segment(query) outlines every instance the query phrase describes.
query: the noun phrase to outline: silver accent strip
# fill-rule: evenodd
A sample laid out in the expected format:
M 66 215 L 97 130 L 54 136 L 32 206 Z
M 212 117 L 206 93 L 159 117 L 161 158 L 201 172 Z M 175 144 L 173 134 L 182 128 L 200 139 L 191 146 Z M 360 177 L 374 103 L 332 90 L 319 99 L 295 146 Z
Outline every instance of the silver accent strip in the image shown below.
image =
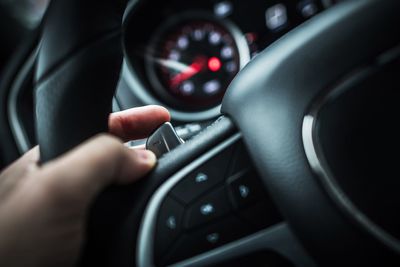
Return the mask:
M 202 254 L 181 262 L 171 265 L 171 267 L 181 267 L 208 266 L 220 263 L 225 260 L 233 259 L 250 253 L 265 250 L 273 251 L 283 256 L 297 267 L 315 267 L 316 265 L 312 259 L 307 254 L 293 234 L 287 223 L 281 223 L 236 241 Z
M 124 12 L 122 20 L 123 24 L 124 24 L 126 19 L 127 19 L 129 15 L 133 10 L 139 2 L 141 0 L 129 0 L 127 4 L 126 8 Z
M 39 49 L 39 45 L 31 54 L 21 69 L 16 75 L 11 87 L 10 92 L 7 103 L 7 112 L 8 118 L 10 125 L 11 131 L 15 141 L 19 153 L 22 154 L 26 153 L 34 144 L 31 143 L 29 139 L 24 126 L 20 119 L 17 107 L 18 105 L 18 97 L 21 93 L 22 85 L 27 74 L 34 66 Z M 119 111 L 121 110 L 118 103 L 115 97 L 113 99 L 113 112 Z
M 7 109 L 8 113 L 8 117 L 12 134 L 16 143 L 19 153 L 23 154 L 29 150 L 32 146 L 29 140 L 28 136 L 19 116 L 17 107 L 18 103 L 18 97 L 21 93 L 22 85 L 27 74 L 33 67 L 39 50 L 37 47 L 31 54 L 26 61 L 20 71 L 16 75 L 11 87 L 9 96 Z
M 236 142 L 240 139 L 241 135 L 239 133 L 234 135 L 225 141 L 209 151 L 176 173 L 163 184 L 159 187 L 150 200 L 146 208 L 139 231 L 137 250 L 137 265 L 140 267 L 147 267 L 154 266 L 153 257 L 153 248 L 157 215 L 160 207 L 164 199 L 172 188 L 182 179 L 188 174 L 205 162 L 216 155 L 224 149 Z
M 347 196 L 336 181 L 332 172 L 324 156 L 316 134 L 317 126 L 317 121 L 319 113 L 324 105 L 334 99 L 343 92 L 349 89 L 347 85 L 355 79 L 358 79 L 364 76 L 368 73 L 368 69 L 366 68 L 357 71 L 350 76 L 350 79 L 344 79 L 325 95 L 318 99 L 317 100 L 303 120 L 302 131 L 302 136 L 305 153 L 312 170 L 320 179 L 325 189 L 331 197 L 347 215 L 353 219 L 365 230 L 388 247 L 394 250 L 395 252 L 400 253 L 400 241 L 394 237 L 372 221 L 360 210 L 353 203 Z

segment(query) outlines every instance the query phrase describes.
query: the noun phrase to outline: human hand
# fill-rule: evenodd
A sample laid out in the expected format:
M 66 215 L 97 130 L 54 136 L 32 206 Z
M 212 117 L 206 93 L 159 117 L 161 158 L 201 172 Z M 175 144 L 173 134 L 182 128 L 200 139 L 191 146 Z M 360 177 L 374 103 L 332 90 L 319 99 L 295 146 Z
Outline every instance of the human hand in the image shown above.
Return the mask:
M 155 165 L 156 159 L 152 152 L 141 149 L 129 149 L 123 145 L 122 141 L 144 138 L 150 134 L 157 126 L 170 119 L 168 111 L 163 108 L 155 106 L 148 106 L 111 114 L 109 120 L 109 130 L 111 134 L 102 134 L 89 140 L 62 156 L 41 166 L 38 166 L 39 152 L 37 147 L 27 153 L 0 174 L 0 265 L 9 267 L 20 266 L 28 267 L 33 266 L 72 266 L 76 263 L 83 242 L 86 216 L 89 206 L 101 190 L 113 183 L 124 184 L 133 182 L 146 174 Z

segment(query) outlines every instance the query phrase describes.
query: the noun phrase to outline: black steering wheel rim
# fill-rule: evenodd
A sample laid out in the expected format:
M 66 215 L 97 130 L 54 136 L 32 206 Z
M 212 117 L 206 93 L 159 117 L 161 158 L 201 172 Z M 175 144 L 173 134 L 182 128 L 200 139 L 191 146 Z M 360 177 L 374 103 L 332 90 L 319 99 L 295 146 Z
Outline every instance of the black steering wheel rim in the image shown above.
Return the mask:
M 264 181 L 291 225 L 311 251 L 318 251 L 318 262 L 328 265 L 333 264 L 332 251 L 348 260 L 346 264 L 378 264 L 383 254 L 375 253 L 375 257 L 364 257 L 370 260 L 355 261 L 351 263 L 351 258 L 360 260 L 367 251 L 374 255 L 373 249 L 380 250 L 379 245 L 366 248 L 374 242 L 366 239 L 364 249 L 357 250 L 353 248 L 360 246 L 362 237 L 351 236 L 356 232 L 352 227 L 360 228 L 376 241 L 395 254 L 399 253 L 399 240 L 369 220 L 365 214 L 356 207 L 350 199 L 337 185 L 332 175 L 328 178 L 311 161 L 312 143 L 317 131 L 316 118 L 310 125 L 308 119 L 319 114 L 315 110 L 321 100 L 339 88 L 342 83 L 369 66 L 378 65 L 379 57 L 383 58 L 393 54 L 398 48 L 399 41 L 395 29 L 391 29 L 390 24 L 397 20 L 395 3 L 367 1 L 359 2 L 354 1 L 337 7 L 319 18 L 303 25 L 270 47 L 242 72 L 232 84 L 223 102 L 223 112 L 229 114 L 243 134 L 243 138 L 264 177 Z M 321 236 L 311 233 L 328 233 Z M 237 109 L 241 104 L 246 109 Z M 386 17 L 378 22 L 377 18 Z M 348 216 L 342 222 L 342 216 Z M 260 77 L 255 80 L 250 77 Z M 345 222 L 350 218 L 351 223 Z
M 41 152 L 41 160 L 46 161 L 58 156 L 96 133 L 108 131 L 107 119 L 111 109 L 112 97 L 119 79 L 120 71 L 123 57 L 121 39 L 122 30 L 121 25 L 122 17 L 125 9 L 126 1 L 84 1 L 52 1 L 48 10 L 43 28 L 35 75 L 36 89 L 37 136 Z M 70 136 L 66 138 L 58 138 L 64 135 Z
M 255 59 L 233 82 L 224 99 L 222 111 L 230 117 L 243 135 L 243 139 L 250 150 L 255 163 L 264 178 L 264 182 L 291 226 L 318 262 L 330 266 L 343 261 L 331 261 L 336 254 L 346 258 L 350 251 L 360 243 L 359 233 L 354 234 L 354 225 L 348 222 L 315 180 L 304 150 L 301 132 L 304 117 L 309 110 L 311 104 L 321 91 L 347 73 L 398 44 L 399 40 L 395 33 L 398 19 L 394 11 L 399 7 L 395 0 L 382 3 L 375 1 L 364 1 L 360 3 L 346 3 L 307 23 L 279 41 Z M 95 134 L 107 131 L 107 120 L 111 107 L 111 100 L 118 82 L 123 58 L 121 39 L 122 31 L 121 27 L 126 1 L 100 1 L 56 0 L 51 3 L 43 29 L 36 73 L 36 97 L 37 133 L 43 162 L 53 159 Z M 195 158 L 203 151 L 232 134 L 234 128 L 227 118 L 203 137 L 176 152 L 187 159 L 172 163 L 171 158 L 164 159 L 148 181 L 127 189 L 111 188 L 109 196 L 101 197 L 94 207 L 101 209 L 115 197 L 119 201 L 136 201 L 136 204 L 128 205 L 118 218 L 123 221 L 121 233 L 129 229 L 133 219 L 137 231 L 146 203 L 161 182 L 191 159 Z M 368 246 L 353 252 L 354 263 L 359 263 L 365 251 L 382 250 L 382 243 L 367 234 Z M 97 253 L 95 248 L 88 248 L 82 264 L 86 263 Z M 339 248 L 337 244 L 350 236 L 352 241 Z M 373 46 L 361 46 L 372 37 L 375 41 Z M 101 213 L 94 212 L 92 222 L 101 219 Z M 367 262 L 377 255 L 365 256 L 361 262 Z M 119 246 L 132 246 L 132 238 Z M 325 246 L 326 238 L 333 240 L 332 244 Z M 143 197 L 131 197 L 132 191 Z M 317 232 L 330 233 L 326 235 L 316 236 Z M 257 114 L 261 115 L 264 123 L 260 123 Z M 319 73 L 318 79 L 313 79 L 315 72 Z M 339 55 L 345 58 L 340 61 L 336 60 Z M 363 17 L 355 22 L 352 17 Z M 352 36 L 353 32 L 358 32 L 358 37 Z M 303 68 L 305 58 L 308 68 Z M 305 88 L 300 94 L 298 88 Z M 165 178 L 156 180 L 158 175 Z M 132 253 L 133 249 L 123 249 Z M 375 17 L 380 16 L 384 18 L 379 20 Z M 247 107 L 241 110 L 238 106 Z M 336 224 L 341 227 L 332 228 Z

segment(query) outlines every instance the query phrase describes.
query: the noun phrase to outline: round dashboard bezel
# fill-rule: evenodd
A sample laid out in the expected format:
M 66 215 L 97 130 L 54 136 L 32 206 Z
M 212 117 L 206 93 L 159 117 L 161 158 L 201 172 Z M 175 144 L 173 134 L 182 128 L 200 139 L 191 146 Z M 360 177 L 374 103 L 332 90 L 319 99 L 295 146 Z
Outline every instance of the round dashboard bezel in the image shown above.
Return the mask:
M 167 102 L 160 99 L 154 93 L 149 91 L 145 86 L 142 80 L 138 75 L 133 65 L 127 57 L 125 56 L 122 69 L 122 78 L 127 84 L 131 92 L 141 100 L 145 104 L 155 104 L 164 106 L 169 110 L 173 119 L 183 121 L 203 121 L 217 117 L 220 113 L 221 104 L 219 104 L 203 110 L 197 110 L 191 111 L 174 107 Z M 218 23 L 231 34 L 237 48 L 239 57 L 239 72 L 250 60 L 250 50 L 244 35 L 238 27 L 232 22 L 227 19 L 220 19 L 205 11 L 192 10 L 181 13 L 177 13 L 176 17 L 166 21 L 174 24 L 178 20 L 186 19 L 189 16 L 193 17 L 197 20 L 201 15 L 203 19 L 216 21 Z M 124 29 L 129 17 L 133 15 L 140 0 L 132 0 L 126 10 L 123 20 Z M 162 25 L 153 32 L 150 42 L 157 36 L 157 31 L 165 25 Z M 123 38 L 123 48 L 126 56 L 126 46 L 125 38 Z
M 239 71 L 248 61 L 242 59 L 241 55 L 246 53 L 245 51 L 241 51 L 239 47 L 239 43 L 244 41 L 234 37 L 236 33 L 241 31 L 231 22 L 227 20 L 223 20 L 214 16 L 208 12 L 196 11 L 187 11 L 169 19 L 154 31 L 146 50 L 145 61 L 145 68 L 150 84 L 155 88 L 155 93 L 164 99 L 166 103 L 176 106 L 181 106 L 189 105 L 189 103 L 185 103 L 185 99 L 178 99 L 178 96 L 173 96 L 161 81 L 160 77 L 158 77 L 156 67 L 151 55 L 155 52 L 159 50 L 159 46 L 165 36 L 175 28 L 183 28 L 182 24 L 190 27 L 194 24 L 201 23 L 210 23 L 222 29 L 228 33 L 230 38 L 232 38 L 233 44 L 237 58 L 238 69 L 233 77 L 239 72 Z M 201 105 L 196 106 L 196 110 L 203 110 L 218 106 L 218 104 L 212 104 L 202 108 Z M 218 101 L 220 104 L 221 100 Z

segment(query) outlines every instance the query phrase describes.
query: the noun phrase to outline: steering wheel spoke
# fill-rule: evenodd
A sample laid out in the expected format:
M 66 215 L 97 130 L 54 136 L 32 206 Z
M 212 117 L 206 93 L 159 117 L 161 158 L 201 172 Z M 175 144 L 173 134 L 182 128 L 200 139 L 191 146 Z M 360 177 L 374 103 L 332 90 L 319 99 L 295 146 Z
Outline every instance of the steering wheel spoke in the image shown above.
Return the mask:
M 267 228 L 251 235 L 218 248 L 177 263 L 172 265 L 173 267 L 216 266 L 240 266 L 236 264 L 243 264 L 243 258 L 246 264 L 251 263 L 251 264 L 263 262 L 263 264 L 271 264 L 272 267 L 277 262 L 285 263 L 289 266 L 303 266 L 312 267 L 316 266 L 312 259 L 308 255 L 292 232 L 286 221 Z
M 246 251 L 258 250 L 265 239 L 271 241 L 264 244 L 273 248 L 276 240 L 287 240 L 290 235 L 287 227 L 264 188 L 262 182 L 255 169 L 239 134 L 235 134 L 204 154 L 169 178 L 154 194 L 147 207 L 140 230 L 138 244 L 138 266 L 167 265 L 182 261 L 190 265 L 192 261 L 206 261 L 210 258 L 214 262 L 222 259 L 216 251 L 222 251 L 222 255 L 238 255 L 235 251 L 240 250 L 244 246 L 249 246 Z M 293 246 L 287 246 L 288 250 Z

